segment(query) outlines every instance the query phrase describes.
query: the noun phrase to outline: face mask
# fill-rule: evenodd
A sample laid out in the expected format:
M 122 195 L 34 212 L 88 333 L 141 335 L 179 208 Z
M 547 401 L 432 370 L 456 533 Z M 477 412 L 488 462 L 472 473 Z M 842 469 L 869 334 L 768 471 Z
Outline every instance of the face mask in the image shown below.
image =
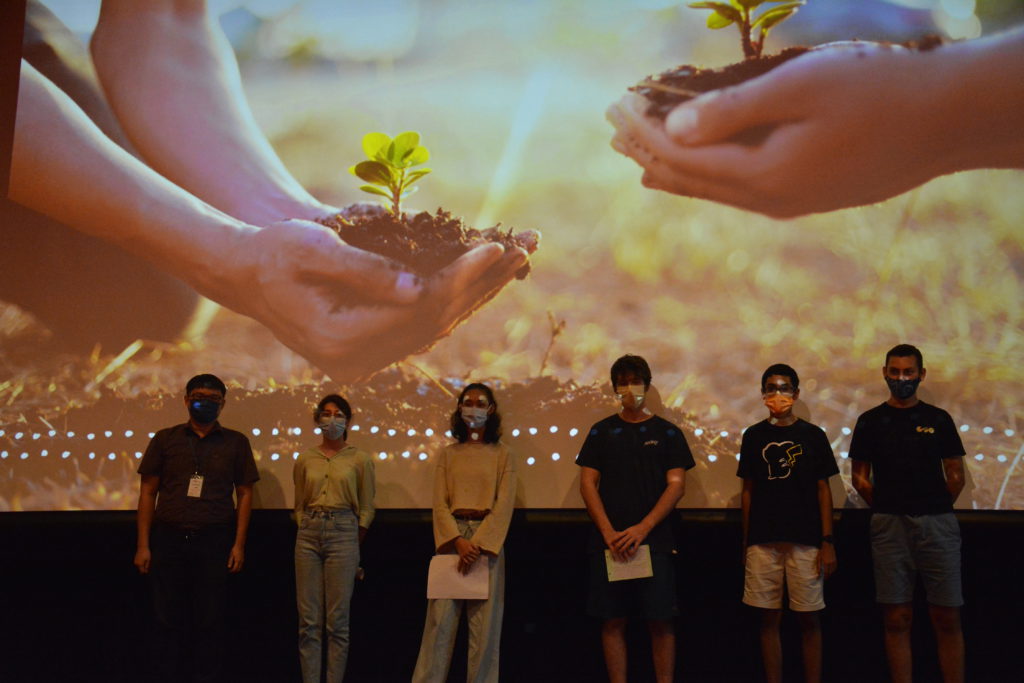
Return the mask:
M 338 417 L 321 419 L 318 424 L 321 430 L 327 439 L 334 441 L 341 439 L 344 435 L 347 424 L 345 417 L 339 415 Z
M 217 419 L 220 409 L 220 403 L 214 400 L 208 399 L 197 399 L 189 402 L 188 409 L 191 418 L 198 424 L 211 424 Z
M 645 399 L 645 387 L 643 383 L 636 383 L 638 384 L 622 385 L 615 387 L 617 397 L 624 407 L 631 407 L 640 408 Z
M 914 396 L 921 381 L 921 378 L 911 379 L 898 379 L 886 378 L 886 382 L 890 391 L 897 399 L 904 400 L 908 399 Z
M 485 426 L 488 418 L 488 408 L 482 407 L 463 406 L 461 409 L 461 415 L 464 421 L 470 429 L 480 429 Z
M 766 395 L 763 398 L 765 404 L 773 415 L 782 415 L 786 413 L 792 408 L 794 401 L 793 397 L 778 393 Z

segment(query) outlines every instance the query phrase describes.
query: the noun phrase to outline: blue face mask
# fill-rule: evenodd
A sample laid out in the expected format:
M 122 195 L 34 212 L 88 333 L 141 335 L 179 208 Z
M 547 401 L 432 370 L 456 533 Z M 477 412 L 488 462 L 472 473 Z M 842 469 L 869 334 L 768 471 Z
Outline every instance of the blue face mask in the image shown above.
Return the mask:
M 207 399 L 196 399 L 190 401 L 188 405 L 188 410 L 191 418 L 198 424 L 212 424 L 218 417 L 221 405 L 218 401 Z
M 886 382 L 890 391 L 894 397 L 901 400 L 905 400 L 914 396 L 921 381 L 921 378 L 911 379 L 900 379 L 886 378 Z
M 347 424 L 346 419 L 342 416 L 320 420 L 318 424 L 322 432 L 328 439 L 333 441 L 340 440 L 344 436 Z

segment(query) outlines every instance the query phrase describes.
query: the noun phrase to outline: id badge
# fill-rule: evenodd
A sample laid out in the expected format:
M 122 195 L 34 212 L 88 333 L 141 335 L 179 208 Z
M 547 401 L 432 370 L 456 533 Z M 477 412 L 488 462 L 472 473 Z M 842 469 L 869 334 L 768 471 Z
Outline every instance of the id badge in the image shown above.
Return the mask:
M 197 498 L 201 497 L 201 493 L 203 484 L 203 476 L 199 474 L 193 474 L 190 479 L 187 492 L 187 497 L 192 497 Z

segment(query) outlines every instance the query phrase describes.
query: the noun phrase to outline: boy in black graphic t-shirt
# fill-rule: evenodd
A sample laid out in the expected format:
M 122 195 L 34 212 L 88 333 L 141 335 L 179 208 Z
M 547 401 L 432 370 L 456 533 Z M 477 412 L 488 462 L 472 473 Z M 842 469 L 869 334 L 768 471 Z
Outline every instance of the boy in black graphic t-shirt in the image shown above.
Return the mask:
M 743 435 L 738 473 L 743 480 L 742 496 L 745 578 L 743 602 L 762 610 L 761 647 L 767 681 L 781 681 L 782 665 L 780 626 L 784 577 L 788 588 L 790 608 L 798 614 L 803 635 L 805 679 L 810 683 L 821 681 L 821 636 L 818 612 L 824 608 L 823 581 L 836 567 L 832 535 L 832 500 L 827 478 L 839 472 L 829 442 L 822 429 L 792 415 L 792 406 L 799 393 L 799 376 L 789 365 L 777 364 L 767 368 L 762 377 L 762 395 L 769 412 L 769 418 L 748 428 Z

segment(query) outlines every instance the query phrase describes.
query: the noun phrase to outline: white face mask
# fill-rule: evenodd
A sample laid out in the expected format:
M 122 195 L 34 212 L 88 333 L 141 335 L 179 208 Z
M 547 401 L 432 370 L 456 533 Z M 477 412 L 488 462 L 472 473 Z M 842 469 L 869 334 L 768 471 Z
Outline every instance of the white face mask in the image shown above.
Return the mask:
M 619 385 L 615 387 L 617 397 L 624 407 L 631 407 L 640 408 L 645 400 L 646 389 L 642 382 L 625 385 Z
M 469 428 L 474 429 L 479 429 L 485 427 L 488 417 L 488 407 L 483 407 L 463 406 L 461 409 L 462 418 Z

